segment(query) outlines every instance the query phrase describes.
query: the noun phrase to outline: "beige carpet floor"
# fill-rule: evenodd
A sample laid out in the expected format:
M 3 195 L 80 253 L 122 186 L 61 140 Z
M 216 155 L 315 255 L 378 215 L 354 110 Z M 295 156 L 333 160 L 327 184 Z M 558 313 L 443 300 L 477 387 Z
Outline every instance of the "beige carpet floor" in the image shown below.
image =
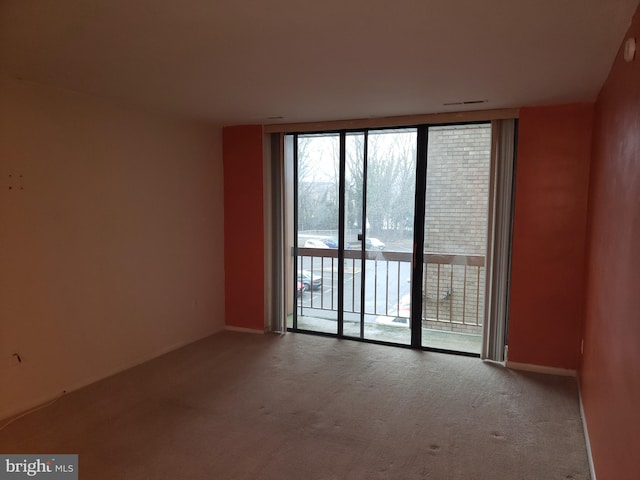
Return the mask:
M 58 402 L 20 419 L 0 431 L 0 453 L 79 453 L 79 479 L 271 479 L 275 480 L 338 479 L 414 479 L 517 480 L 588 479 L 589 474 L 575 379 L 511 371 L 476 359 L 297 334 L 261 335 L 223 332 L 60 398 Z

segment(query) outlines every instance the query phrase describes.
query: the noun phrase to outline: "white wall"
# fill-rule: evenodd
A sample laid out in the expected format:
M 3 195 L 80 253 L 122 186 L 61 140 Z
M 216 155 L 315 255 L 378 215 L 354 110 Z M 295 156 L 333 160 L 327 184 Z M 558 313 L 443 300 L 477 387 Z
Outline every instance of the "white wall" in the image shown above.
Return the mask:
M 223 197 L 221 129 L 144 113 L 89 96 L 53 89 L 0 76 L 0 349 L 0 419 L 15 414 L 54 397 L 224 328 Z M 22 363 L 14 366 L 13 353 L 21 355 Z

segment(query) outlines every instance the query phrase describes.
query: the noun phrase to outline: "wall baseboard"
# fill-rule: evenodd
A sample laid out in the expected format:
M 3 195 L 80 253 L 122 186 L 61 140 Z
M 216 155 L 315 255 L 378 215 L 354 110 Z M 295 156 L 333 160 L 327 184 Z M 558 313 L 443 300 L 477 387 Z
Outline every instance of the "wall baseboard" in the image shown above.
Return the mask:
M 577 377 L 577 373 L 576 370 L 566 369 L 529 364 L 507 361 L 506 363 L 506 367 L 511 369 L 539 373 L 563 376 Z
M 56 392 L 43 396 L 17 407 L 11 407 L 5 410 L 0 411 L 0 425 L 5 426 L 19 418 L 27 414 L 40 409 L 58 400 L 64 396 L 72 392 L 120 373 L 191 344 L 215 334 L 222 330 L 217 329 L 205 332 L 150 352 L 116 366 L 108 370 L 97 375 L 93 375 L 67 385 Z
M 225 326 L 225 330 L 230 331 L 248 333 L 259 334 L 263 334 L 266 332 L 263 330 L 253 329 L 249 328 L 232 326 Z
M 590 472 L 590 476 L 591 480 L 596 480 L 595 466 L 594 465 L 589 435 L 588 430 L 587 421 L 584 409 L 582 395 L 582 389 L 580 379 L 578 375 L 578 383 L 579 403 L 581 419 L 582 423 L 586 446 L 587 456 Z

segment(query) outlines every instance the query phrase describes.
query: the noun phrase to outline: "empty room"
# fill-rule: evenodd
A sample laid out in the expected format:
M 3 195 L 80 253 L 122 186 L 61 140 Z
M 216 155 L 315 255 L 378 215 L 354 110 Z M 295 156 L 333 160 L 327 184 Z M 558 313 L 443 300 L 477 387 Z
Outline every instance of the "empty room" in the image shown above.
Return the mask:
M 131 479 L 379 479 L 634 480 L 640 477 L 640 255 L 640 1 L 632 0 L 499 1 L 381 0 L 234 2 L 230 0 L 58 0 L 0 1 L 0 163 L 3 180 L 0 225 L 0 478 Z

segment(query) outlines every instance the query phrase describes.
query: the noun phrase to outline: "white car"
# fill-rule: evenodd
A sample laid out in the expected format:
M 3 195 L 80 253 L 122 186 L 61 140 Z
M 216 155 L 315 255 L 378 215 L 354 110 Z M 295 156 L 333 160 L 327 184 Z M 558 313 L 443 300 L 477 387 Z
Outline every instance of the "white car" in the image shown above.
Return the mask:
M 365 249 L 370 251 L 373 250 L 383 250 L 387 247 L 382 241 L 376 238 L 371 237 L 367 237 L 365 243 Z M 356 250 L 361 248 L 361 241 L 359 240 L 357 241 L 348 241 L 345 248 L 349 249 Z
M 315 248 L 328 249 L 329 247 L 323 241 L 315 239 L 310 239 L 305 242 L 304 247 L 305 248 Z
M 369 237 L 366 239 L 366 243 L 365 245 L 366 249 L 371 250 L 384 250 L 386 246 L 382 241 L 376 238 Z

